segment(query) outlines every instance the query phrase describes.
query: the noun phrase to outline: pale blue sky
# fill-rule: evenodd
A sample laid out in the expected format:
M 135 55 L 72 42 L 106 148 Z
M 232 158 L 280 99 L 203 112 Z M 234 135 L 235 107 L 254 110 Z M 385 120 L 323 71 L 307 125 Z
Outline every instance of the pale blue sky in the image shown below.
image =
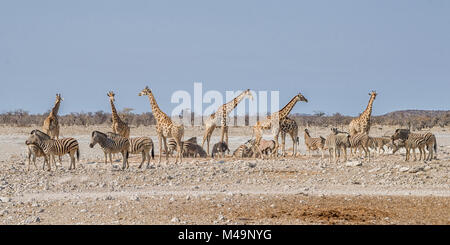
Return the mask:
M 161 107 L 169 113 L 177 104 L 170 104 L 170 96 L 175 90 L 182 89 L 193 93 L 193 82 L 202 82 L 205 90 L 212 89 L 221 91 L 251 88 L 255 90 L 280 90 L 282 107 L 299 90 L 311 101 L 307 104 L 298 104 L 293 112 L 310 113 L 317 111 L 355 115 L 361 112 L 367 104 L 369 91 L 374 89 L 379 92 L 374 108 L 374 115 L 402 109 L 450 109 L 450 0 L 415 0 L 293 1 L 263 1 L 259 0 L 221 1 L 149 1 L 43 1 L 2 1 L 0 4 L 0 112 L 22 109 L 35 113 L 43 113 L 51 108 L 56 93 L 62 93 L 65 99 L 61 108 L 61 113 L 110 110 L 106 91 L 114 89 L 118 108 L 133 107 L 138 112 L 150 111 L 148 99 L 136 96 L 146 84 L 152 88 Z

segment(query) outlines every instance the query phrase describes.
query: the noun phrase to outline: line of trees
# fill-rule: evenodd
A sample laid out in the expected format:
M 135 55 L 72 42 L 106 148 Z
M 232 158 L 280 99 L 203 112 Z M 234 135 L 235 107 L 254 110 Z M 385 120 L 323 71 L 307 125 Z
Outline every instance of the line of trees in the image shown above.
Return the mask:
M 405 127 L 409 127 L 414 130 L 418 130 L 438 126 L 443 127 L 450 126 L 450 111 L 436 111 L 411 110 L 407 111 L 398 111 L 379 116 L 372 116 L 372 123 L 380 125 L 393 125 Z M 353 118 L 349 116 L 345 116 L 338 113 L 331 115 L 326 115 L 322 112 L 317 112 L 313 115 L 295 114 L 289 115 L 301 126 L 309 127 L 312 126 L 321 126 L 326 127 L 331 126 L 348 125 Z M 109 124 L 111 123 L 111 113 L 100 111 L 97 112 L 79 113 L 73 113 L 60 116 L 59 121 L 62 126 L 67 126 L 78 125 L 83 126 Z M 24 127 L 36 125 L 41 125 L 50 112 L 39 114 L 31 114 L 22 110 L 17 110 L 0 114 L 0 125 L 9 126 L 15 126 Z M 149 112 L 140 114 L 132 113 L 133 109 L 126 108 L 120 112 L 121 118 L 131 126 L 139 127 L 144 126 L 155 125 L 156 121 L 152 113 Z M 244 120 L 247 126 L 249 123 L 249 117 L 247 115 Z M 235 118 L 234 122 L 238 121 Z

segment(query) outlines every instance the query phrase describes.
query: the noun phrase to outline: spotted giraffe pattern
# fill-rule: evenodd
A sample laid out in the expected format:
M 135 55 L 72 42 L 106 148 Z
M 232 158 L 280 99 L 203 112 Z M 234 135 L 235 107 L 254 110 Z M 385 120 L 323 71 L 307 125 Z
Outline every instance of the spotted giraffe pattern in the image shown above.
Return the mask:
M 221 139 L 220 143 L 224 141 L 224 137 L 225 135 L 225 142 L 228 146 L 228 126 L 227 124 L 228 114 L 236 108 L 239 103 L 246 97 L 253 99 L 253 98 L 249 88 L 239 95 L 232 100 L 220 106 L 215 113 L 211 114 L 209 118 L 206 120 L 205 124 L 206 128 L 204 134 L 202 142 L 202 149 L 206 140 L 207 144 L 207 153 L 209 156 L 209 148 L 211 136 L 213 132 L 218 125 L 221 127 Z
M 109 97 L 111 106 L 112 114 L 112 128 L 113 132 L 125 138 L 129 138 L 130 134 L 130 129 L 126 123 L 122 121 L 120 117 L 117 112 L 116 108 L 114 104 L 115 100 L 115 94 L 111 91 L 106 95 Z
M 164 148 L 166 157 L 166 164 L 168 161 L 167 138 L 172 137 L 177 144 L 177 154 L 176 158 L 175 163 L 178 163 L 179 158 L 181 163 L 183 159 L 182 144 L 181 144 L 184 134 L 184 126 L 173 123 L 171 119 L 163 112 L 162 112 L 157 103 L 151 90 L 146 86 L 139 94 L 139 96 L 148 96 L 152 109 L 152 113 L 156 120 L 156 131 L 158 136 L 159 146 L 159 162 L 161 162 L 162 148 L 164 144 Z
M 49 115 L 45 120 L 42 128 L 45 133 L 49 135 L 52 139 L 58 139 L 59 137 L 59 132 L 60 128 L 59 126 L 58 115 L 60 104 L 63 99 L 60 94 L 56 94 L 56 99 L 55 104 L 51 111 Z
M 285 119 L 298 101 L 308 102 L 308 100 L 300 93 L 293 97 L 287 105 L 280 110 L 266 117 L 266 119 L 262 121 L 258 121 L 253 128 L 253 133 L 256 139 L 256 147 L 260 154 L 261 158 L 263 158 L 262 153 L 258 146 L 262 138 L 263 130 L 271 130 L 272 135 L 276 143 L 275 148 L 272 153 L 273 156 L 277 156 L 279 144 L 278 139 L 280 132 L 280 122 Z
M 373 103 L 377 95 L 378 94 L 374 91 L 368 94 L 370 95 L 370 99 L 366 109 L 365 110 L 359 117 L 352 120 L 349 126 L 349 129 L 350 135 L 354 135 L 360 133 L 364 133 L 369 134 L 371 124 L 370 120 L 372 111 Z
M 285 144 L 286 134 L 290 134 L 293 144 L 293 156 L 296 156 L 298 141 L 298 126 L 295 120 L 292 119 L 288 117 L 286 117 L 286 118 L 280 121 L 280 129 L 282 144 L 281 142 L 282 148 L 282 155 L 285 156 Z

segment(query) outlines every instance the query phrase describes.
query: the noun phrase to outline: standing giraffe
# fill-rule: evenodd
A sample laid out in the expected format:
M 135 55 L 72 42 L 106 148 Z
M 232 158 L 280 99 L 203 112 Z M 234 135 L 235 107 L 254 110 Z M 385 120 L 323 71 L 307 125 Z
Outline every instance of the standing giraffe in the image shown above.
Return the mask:
M 293 157 L 295 157 L 297 152 L 297 149 L 296 144 L 297 146 L 299 142 L 298 135 L 298 126 L 295 120 L 292 119 L 288 117 L 286 117 L 286 118 L 280 121 L 280 129 L 282 144 L 281 142 L 282 148 L 282 156 L 285 156 L 285 144 L 286 134 L 290 134 L 293 144 Z
M 288 115 L 298 101 L 308 102 L 308 100 L 300 93 L 292 98 L 290 102 L 284 107 L 279 111 L 275 112 L 272 114 L 266 117 L 266 119 L 262 121 L 258 121 L 253 128 L 253 132 L 256 138 L 255 145 L 256 148 L 259 152 L 262 158 L 262 153 L 259 147 L 259 144 L 262 138 L 263 130 L 271 130 L 273 136 L 275 141 L 275 148 L 271 155 L 277 156 L 278 152 L 279 143 L 278 142 L 278 137 L 280 133 L 280 122 L 284 120 Z
M 232 100 L 225 104 L 219 107 L 215 113 L 211 114 L 205 123 L 206 128 L 204 134 L 202 142 L 202 149 L 206 140 L 207 142 L 207 153 L 209 156 L 209 148 L 211 136 L 218 124 L 221 128 L 221 139 L 220 143 L 224 141 L 224 136 L 226 135 L 225 139 L 227 140 L 225 142 L 228 146 L 228 128 L 227 123 L 228 115 L 246 96 L 254 100 L 249 88 L 239 95 Z
M 139 94 L 139 96 L 147 95 L 149 99 L 152 109 L 152 113 L 156 120 L 156 130 L 158 135 L 159 147 L 159 163 L 161 162 L 162 148 L 163 143 L 166 157 L 166 164 L 168 161 L 167 138 L 172 137 L 175 141 L 177 145 L 177 154 L 176 158 L 175 163 L 177 163 L 179 158 L 181 163 L 183 158 L 182 146 L 181 142 L 184 135 L 184 126 L 175 124 L 165 113 L 161 111 L 157 103 L 151 90 L 146 86 Z
M 45 120 L 42 128 L 45 133 L 49 135 L 52 139 L 58 139 L 59 137 L 59 128 L 60 130 L 58 119 L 58 113 L 61 101 L 63 101 L 63 99 L 60 94 L 56 94 L 56 99 L 55 104 L 51 111 L 49 115 Z
M 371 91 L 373 92 L 369 93 L 370 97 L 367 107 L 364 112 L 360 114 L 361 115 L 357 118 L 353 119 L 349 125 L 349 129 L 350 135 L 354 135 L 358 133 L 363 133 L 369 134 L 371 124 L 370 123 L 370 119 L 372 111 L 373 103 L 377 95 L 376 91 Z
M 116 95 L 111 91 L 106 95 L 109 97 L 112 111 L 112 128 L 113 132 L 125 138 L 129 138 L 130 134 L 130 129 L 126 123 L 121 120 L 118 114 L 114 104 L 115 100 L 114 96 Z

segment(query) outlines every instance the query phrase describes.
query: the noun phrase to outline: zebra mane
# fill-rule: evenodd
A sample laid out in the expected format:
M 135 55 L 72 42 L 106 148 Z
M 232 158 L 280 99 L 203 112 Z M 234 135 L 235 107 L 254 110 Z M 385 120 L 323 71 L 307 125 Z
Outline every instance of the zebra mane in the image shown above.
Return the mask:
M 32 130 L 30 134 L 38 136 L 40 138 L 46 139 L 50 139 L 51 137 L 47 134 L 37 129 L 33 129 L 35 130 Z
M 93 138 L 94 134 L 98 134 L 107 138 L 108 138 L 106 134 L 102 132 L 98 131 L 94 131 L 92 132 L 92 136 Z

